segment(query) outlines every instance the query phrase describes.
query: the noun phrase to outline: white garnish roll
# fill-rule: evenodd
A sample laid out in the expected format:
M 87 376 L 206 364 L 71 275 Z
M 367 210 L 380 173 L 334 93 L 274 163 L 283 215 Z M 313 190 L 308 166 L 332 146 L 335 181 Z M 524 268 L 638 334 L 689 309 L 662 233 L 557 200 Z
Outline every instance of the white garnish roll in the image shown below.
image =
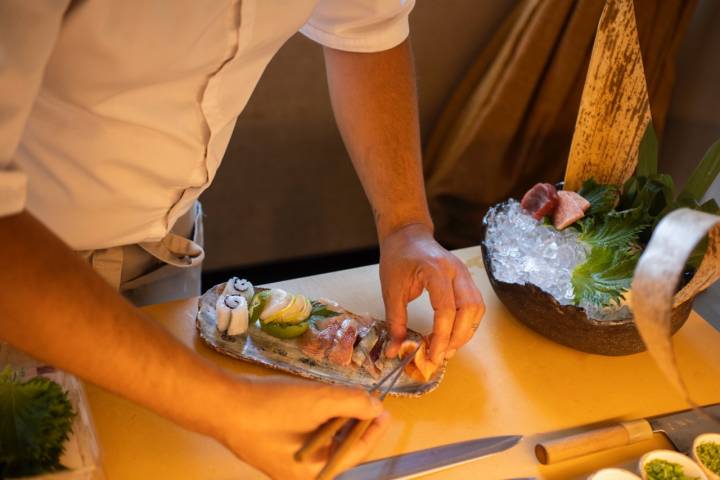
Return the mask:
M 248 280 L 237 277 L 231 277 L 226 283 L 223 293 L 223 295 L 240 295 L 244 297 L 249 304 L 254 294 L 254 288 L 252 284 Z
M 239 335 L 246 332 L 248 328 L 248 304 L 246 298 L 241 295 L 231 295 L 225 297 L 224 302 L 225 307 L 229 309 L 230 313 L 230 321 L 227 330 L 227 334 L 231 336 Z
M 216 303 L 216 307 L 215 309 L 216 313 L 217 327 L 218 331 L 223 333 L 227 330 L 230 323 L 231 315 L 231 309 L 226 305 L 225 300 L 227 296 L 223 294 L 218 297 Z

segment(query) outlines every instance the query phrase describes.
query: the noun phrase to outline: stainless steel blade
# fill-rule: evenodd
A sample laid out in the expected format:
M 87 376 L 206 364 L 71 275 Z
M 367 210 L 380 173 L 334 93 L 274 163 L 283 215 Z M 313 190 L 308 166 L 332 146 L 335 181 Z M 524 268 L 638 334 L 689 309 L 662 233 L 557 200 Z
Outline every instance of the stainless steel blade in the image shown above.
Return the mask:
M 338 476 L 335 480 L 383 480 L 408 479 L 472 461 L 479 458 L 506 450 L 514 446 L 521 440 L 522 436 L 498 436 L 461 442 L 427 449 L 382 459 L 362 464 L 355 467 Z
M 687 410 L 670 414 L 647 418 L 654 432 L 661 432 L 667 437 L 677 450 L 686 454 L 690 452 L 694 438 L 701 433 L 720 432 L 720 423 L 695 410 Z M 715 418 L 720 418 L 720 404 L 716 404 L 700 408 L 704 411 Z

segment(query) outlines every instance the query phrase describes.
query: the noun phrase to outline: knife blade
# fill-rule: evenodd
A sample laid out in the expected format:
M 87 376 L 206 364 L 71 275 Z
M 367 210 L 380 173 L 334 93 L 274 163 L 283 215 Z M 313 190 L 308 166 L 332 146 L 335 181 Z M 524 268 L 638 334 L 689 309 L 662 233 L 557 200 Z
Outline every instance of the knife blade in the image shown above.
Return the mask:
M 720 432 L 720 424 L 707 416 L 695 410 L 690 409 L 669 414 L 652 417 L 647 419 L 653 431 L 664 434 L 677 450 L 684 453 L 690 453 L 692 447 L 692 443 L 695 437 L 703 433 Z M 720 418 L 720 403 L 708 406 L 702 407 L 701 410 L 716 418 Z
M 550 464 L 609 449 L 632 444 L 652 438 L 653 433 L 663 433 L 677 450 L 684 453 L 690 452 L 693 439 L 701 433 L 708 433 L 714 431 L 720 431 L 720 423 L 714 420 L 720 417 L 720 404 L 714 404 L 698 408 L 694 410 L 690 409 L 612 425 L 597 429 L 541 442 L 535 446 L 535 453 L 538 460 L 543 464 Z
M 383 480 L 408 479 L 438 471 L 473 461 L 479 458 L 504 451 L 516 445 L 523 437 L 518 435 L 483 438 L 436 447 L 382 459 L 361 464 L 339 475 L 335 480 Z

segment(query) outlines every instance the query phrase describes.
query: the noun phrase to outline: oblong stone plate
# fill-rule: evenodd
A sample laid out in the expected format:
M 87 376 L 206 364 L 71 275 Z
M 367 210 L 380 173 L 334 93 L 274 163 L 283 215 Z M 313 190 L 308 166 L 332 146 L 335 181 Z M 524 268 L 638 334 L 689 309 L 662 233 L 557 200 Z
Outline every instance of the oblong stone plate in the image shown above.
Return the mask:
M 364 369 L 352 366 L 340 366 L 306 356 L 301 350 L 298 339 L 278 339 L 251 325 L 247 333 L 236 337 L 229 337 L 220 333 L 216 327 L 215 303 L 225 287 L 224 283 L 211 288 L 200 297 L 196 321 L 196 327 L 201 337 L 209 347 L 221 353 L 237 359 L 261 365 L 305 378 L 333 384 L 370 388 L 376 384 L 377 380 L 367 373 Z M 403 397 L 418 397 L 436 389 L 444 377 L 445 365 L 443 365 L 429 382 L 420 383 L 403 374 L 390 391 L 389 395 Z M 385 361 L 381 377 L 389 373 L 399 360 L 393 359 Z M 423 337 L 418 333 L 408 329 L 407 338 L 419 342 Z M 384 321 L 376 320 L 383 326 L 387 327 Z

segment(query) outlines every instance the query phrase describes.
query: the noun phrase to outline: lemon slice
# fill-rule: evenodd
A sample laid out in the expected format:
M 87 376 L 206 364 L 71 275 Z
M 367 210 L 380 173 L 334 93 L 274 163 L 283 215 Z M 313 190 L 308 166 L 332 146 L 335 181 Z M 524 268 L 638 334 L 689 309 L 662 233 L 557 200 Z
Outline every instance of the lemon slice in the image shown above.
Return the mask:
M 294 297 L 287 292 L 281 289 L 272 289 L 268 300 L 260 315 L 261 320 L 266 323 L 272 321 L 270 318 L 281 314 L 283 310 L 289 306 Z

